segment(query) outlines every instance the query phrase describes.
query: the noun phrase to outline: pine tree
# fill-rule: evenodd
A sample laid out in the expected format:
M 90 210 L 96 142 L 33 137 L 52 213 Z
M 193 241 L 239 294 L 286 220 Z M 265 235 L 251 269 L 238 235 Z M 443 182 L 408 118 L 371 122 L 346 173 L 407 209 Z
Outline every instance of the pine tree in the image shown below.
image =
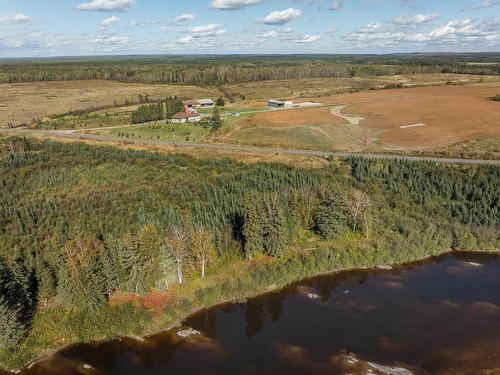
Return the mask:
M 48 263 L 38 255 L 37 260 L 36 271 L 36 275 L 38 287 L 38 298 L 42 303 L 42 305 L 45 305 L 51 297 L 55 296 L 57 288 L 57 279 L 56 275 L 54 271 L 48 264 Z
M 332 184 L 321 186 L 320 191 L 319 204 L 315 214 L 316 229 L 325 239 L 334 240 L 338 238 L 346 229 L 346 218 L 345 207 L 342 196 L 336 186 Z
M 100 249 L 99 255 L 99 259 L 101 266 L 102 271 L 106 286 L 106 294 L 109 295 L 115 291 L 119 287 L 118 272 L 118 244 L 116 240 L 112 235 L 108 235 L 105 239 L 104 244 Z
M 17 312 L 9 307 L 9 304 L 5 300 L 3 296 L 0 296 L 0 348 L 8 349 L 12 349 L 16 347 L 22 341 L 25 336 L 27 332 L 26 328 L 20 321 Z
M 264 225 L 265 211 L 259 194 L 253 191 L 246 194 L 243 200 L 243 210 L 244 222 L 243 226 L 244 246 L 245 255 L 247 259 L 251 259 L 260 253 L 264 253 Z
M 154 287 L 159 276 L 158 274 L 159 266 L 159 257 L 160 239 L 158 230 L 155 225 L 149 224 L 142 228 L 138 235 L 138 248 L 140 255 L 140 263 L 144 271 L 144 288 L 147 293 L 149 291 Z
M 125 290 L 139 295 L 144 293 L 144 273 L 143 260 L 139 251 L 139 244 L 135 236 L 130 231 L 124 236 L 120 257 L 121 263 L 121 267 L 124 273 L 123 277 L 124 281 Z
M 279 256 L 283 249 L 287 246 L 289 238 L 288 239 L 289 232 L 285 213 L 282 201 L 281 200 L 277 193 L 271 193 L 264 196 L 265 217 L 264 236 L 264 244 L 267 254 L 273 256 Z

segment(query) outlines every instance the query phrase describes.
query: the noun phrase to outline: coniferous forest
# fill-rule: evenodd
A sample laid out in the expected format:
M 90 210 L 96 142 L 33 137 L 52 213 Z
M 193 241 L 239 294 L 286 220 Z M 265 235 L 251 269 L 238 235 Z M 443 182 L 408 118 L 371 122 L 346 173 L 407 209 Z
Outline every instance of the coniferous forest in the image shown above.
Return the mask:
M 331 160 L 327 166 L 317 169 L 301 169 L 273 163 L 243 163 L 227 159 L 197 159 L 185 155 L 126 150 L 110 147 L 37 141 L 20 138 L 0 138 L 0 360 L 3 365 L 20 365 L 40 351 L 74 342 L 109 337 L 119 333 L 142 333 L 162 326 L 197 307 L 266 290 L 271 285 L 280 286 L 296 279 L 342 268 L 398 263 L 444 252 L 450 249 L 495 250 L 500 248 L 500 168 L 492 166 L 453 166 L 422 162 L 359 159 Z M 161 302 L 147 304 L 151 295 L 161 295 Z

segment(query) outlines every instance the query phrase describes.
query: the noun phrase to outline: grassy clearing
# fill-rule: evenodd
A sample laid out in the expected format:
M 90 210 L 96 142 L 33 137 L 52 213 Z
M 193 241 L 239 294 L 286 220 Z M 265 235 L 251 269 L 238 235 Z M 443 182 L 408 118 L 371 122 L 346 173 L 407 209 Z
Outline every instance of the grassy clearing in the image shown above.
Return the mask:
M 99 134 L 117 136 L 125 136 L 130 138 L 143 139 L 154 139 L 167 141 L 171 141 L 175 140 L 180 141 L 184 141 L 201 142 L 206 140 L 210 134 L 211 128 L 207 126 L 203 126 L 198 124 L 171 124 L 162 121 L 145 125 L 126 127 L 99 131 Z

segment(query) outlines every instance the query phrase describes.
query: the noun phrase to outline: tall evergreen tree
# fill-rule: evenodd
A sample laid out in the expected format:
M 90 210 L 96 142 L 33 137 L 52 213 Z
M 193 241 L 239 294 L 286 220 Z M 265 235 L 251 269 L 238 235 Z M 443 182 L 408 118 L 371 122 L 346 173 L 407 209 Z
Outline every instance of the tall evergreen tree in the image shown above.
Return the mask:
M 264 236 L 265 214 L 265 209 L 260 198 L 259 194 L 254 191 L 251 191 L 244 196 L 243 203 L 243 210 L 244 222 L 243 226 L 244 248 L 246 259 L 251 259 L 260 253 L 264 253 Z
M 16 347 L 22 341 L 25 336 L 27 332 L 25 325 L 19 320 L 18 312 L 15 310 L 9 307 L 9 305 L 5 300 L 3 296 L 0 296 L 0 347 L 8 350 Z
M 264 195 L 263 203 L 265 210 L 264 244 L 267 254 L 273 256 L 279 256 L 283 249 L 287 246 L 289 233 L 286 216 L 282 201 L 277 193 L 274 192 Z
M 346 213 L 345 206 L 342 195 L 339 191 L 338 187 L 333 184 L 322 185 L 320 189 L 319 202 L 315 215 L 316 229 L 325 239 L 332 240 L 336 239 L 346 230 Z

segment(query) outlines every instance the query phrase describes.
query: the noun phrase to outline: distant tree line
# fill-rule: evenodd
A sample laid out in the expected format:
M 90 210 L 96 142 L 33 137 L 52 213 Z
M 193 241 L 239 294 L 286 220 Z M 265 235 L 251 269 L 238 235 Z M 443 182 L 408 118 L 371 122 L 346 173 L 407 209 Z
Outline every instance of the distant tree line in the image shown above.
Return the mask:
M 0 82 L 8 83 L 80 80 L 112 80 L 124 82 L 206 85 L 212 86 L 243 82 L 285 79 L 369 76 L 429 73 L 500 74 L 500 65 L 471 65 L 468 61 L 491 61 L 486 57 L 475 56 L 473 60 L 470 56 L 463 56 L 464 62 L 459 62 L 460 56 L 447 57 L 411 55 L 405 56 L 391 55 L 381 56 L 281 56 L 259 57 L 254 56 L 242 57 L 201 57 L 194 59 L 189 57 L 110 60 L 106 59 L 52 60 L 32 62 L 28 61 L 6 61 L 0 64 Z

